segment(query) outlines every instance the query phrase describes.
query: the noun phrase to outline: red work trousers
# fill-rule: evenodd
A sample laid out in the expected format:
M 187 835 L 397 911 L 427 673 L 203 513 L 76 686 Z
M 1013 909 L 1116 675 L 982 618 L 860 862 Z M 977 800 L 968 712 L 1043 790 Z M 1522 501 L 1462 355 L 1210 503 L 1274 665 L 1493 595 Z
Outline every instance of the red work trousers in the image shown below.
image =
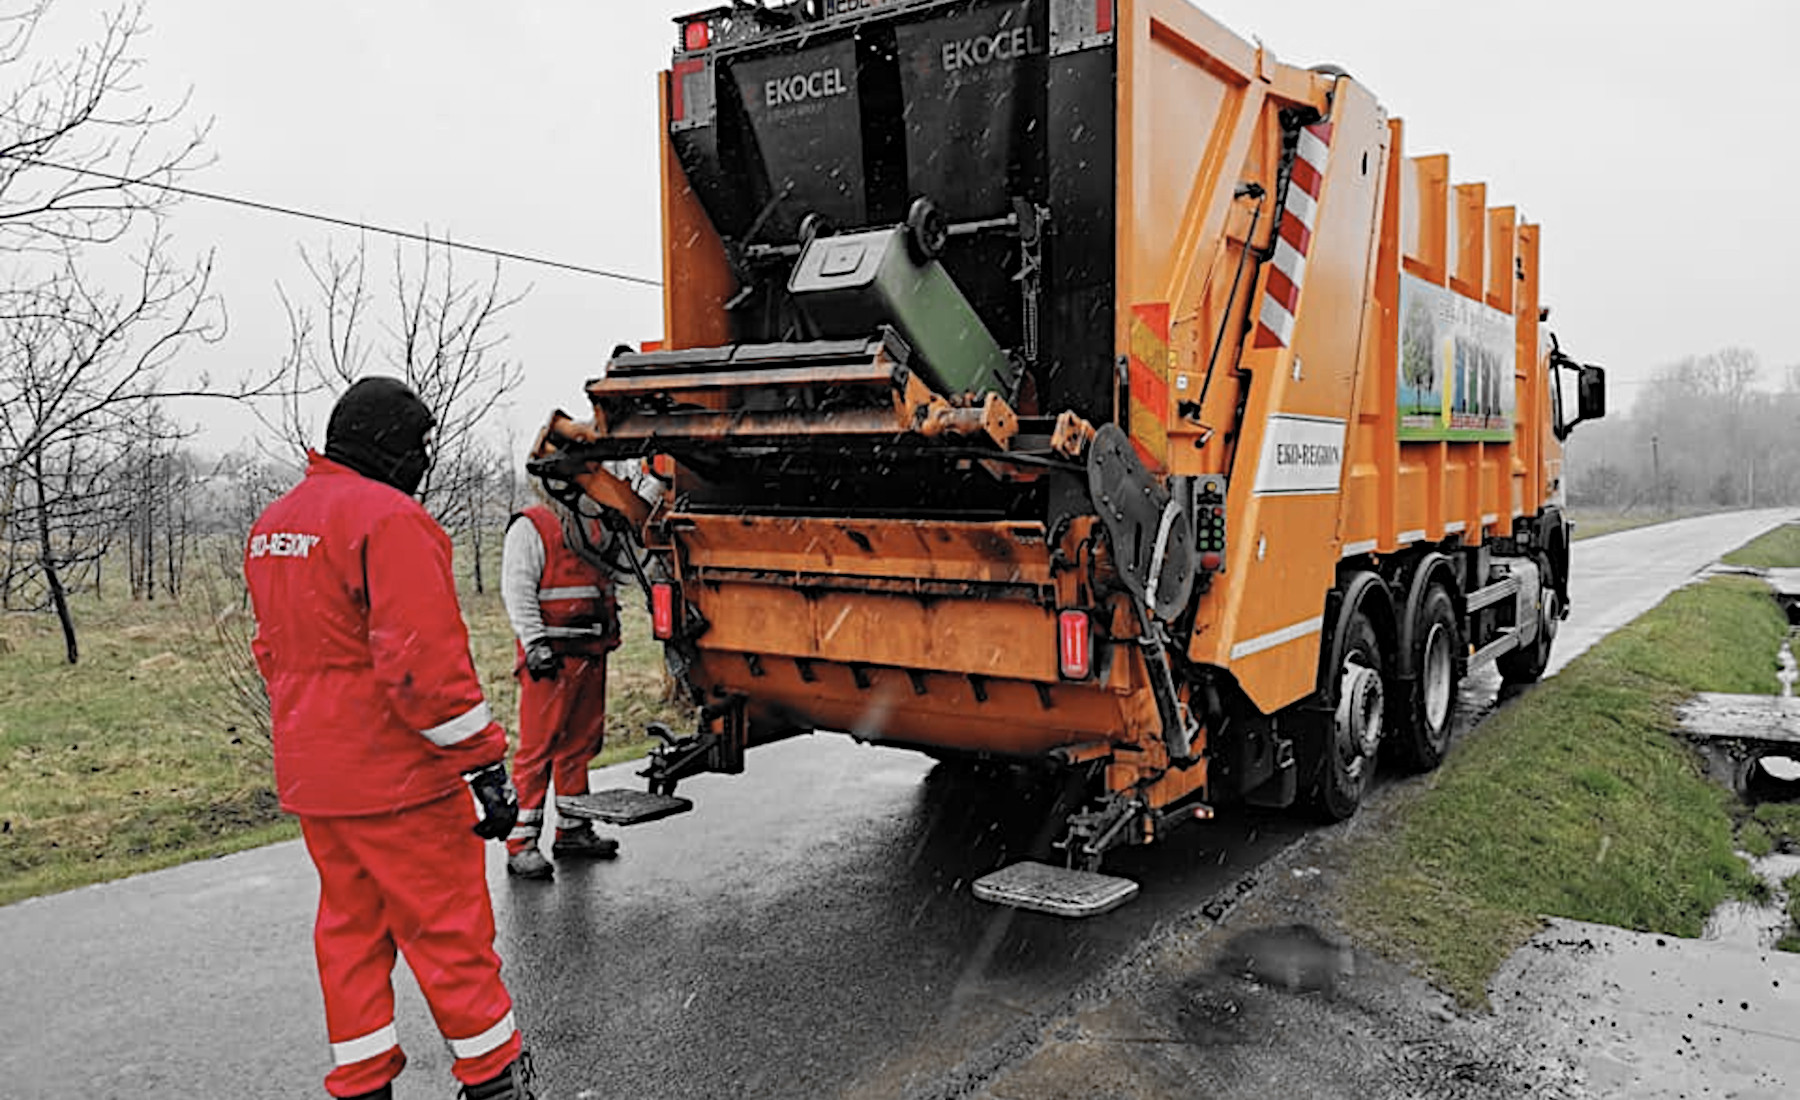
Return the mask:
M 533 680 L 521 668 L 517 673 L 520 685 L 519 744 L 512 771 L 520 802 L 520 819 L 506 841 L 509 852 L 519 852 L 537 845 L 544 824 L 547 793 L 552 784 L 559 799 L 588 793 L 588 766 L 604 745 L 607 659 L 603 656 L 565 657 L 557 673 L 549 679 Z
M 324 1081 L 333 1096 L 352 1096 L 377 1089 L 398 1075 L 405 1063 L 396 1032 L 392 973 L 397 951 L 403 953 L 454 1056 L 453 1074 L 466 1085 L 492 1079 L 517 1057 L 522 1046 L 494 947 L 495 925 L 486 879 L 483 841 L 471 832 L 477 814 L 468 795 L 461 793 L 391 815 L 300 818 L 305 842 L 320 877 L 320 898 L 315 928 L 315 949 L 335 1067 Z

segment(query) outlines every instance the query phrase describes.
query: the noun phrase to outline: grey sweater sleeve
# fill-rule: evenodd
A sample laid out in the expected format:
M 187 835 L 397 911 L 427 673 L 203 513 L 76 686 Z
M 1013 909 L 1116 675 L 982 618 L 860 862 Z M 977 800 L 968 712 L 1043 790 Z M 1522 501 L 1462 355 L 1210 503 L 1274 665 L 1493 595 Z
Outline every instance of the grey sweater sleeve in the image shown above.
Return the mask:
M 500 589 L 503 602 L 514 633 L 522 644 L 528 645 L 544 636 L 544 626 L 538 598 L 538 586 L 547 558 L 546 551 L 535 525 L 528 520 L 516 520 L 508 527 L 503 546 Z

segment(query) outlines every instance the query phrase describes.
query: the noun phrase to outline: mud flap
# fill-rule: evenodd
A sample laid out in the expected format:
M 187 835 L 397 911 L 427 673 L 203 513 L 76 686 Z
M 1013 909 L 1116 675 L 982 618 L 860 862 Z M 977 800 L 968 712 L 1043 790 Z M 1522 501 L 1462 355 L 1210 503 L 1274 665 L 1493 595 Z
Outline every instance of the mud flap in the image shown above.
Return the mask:
M 612 789 L 568 798 L 557 798 L 556 805 L 558 813 L 620 826 L 639 824 L 689 811 L 693 808 L 693 802 L 685 798 L 633 789 Z
M 972 893 L 979 899 L 1002 905 L 1076 919 L 1096 916 L 1116 908 L 1135 897 L 1140 885 L 1133 880 L 1036 862 L 1020 862 L 991 873 L 973 882 Z

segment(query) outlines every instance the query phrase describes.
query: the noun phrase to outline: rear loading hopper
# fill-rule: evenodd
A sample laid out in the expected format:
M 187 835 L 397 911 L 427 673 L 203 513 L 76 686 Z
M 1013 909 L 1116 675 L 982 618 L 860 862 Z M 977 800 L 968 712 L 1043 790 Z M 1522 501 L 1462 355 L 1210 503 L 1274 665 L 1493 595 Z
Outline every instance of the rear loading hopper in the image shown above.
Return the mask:
M 1455 683 L 1472 662 L 1496 660 L 1517 680 L 1539 674 L 1567 596 L 1568 531 L 1559 511 L 1560 439 L 1577 419 L 1602 412 L 1599 371 L 1564 358 L 1540 329 L 1536 230 L 1471 184 L 1450 188 L 1446 159 L 1402 156 L 1400 127 L 1348 76 L 1285 66 L 1180 0 L 812 0 L 718 9 L 685 19 L 662 93 L 666 337 L 657 350 L 615 356 L 587 388 L 592 418 L 553 417 L 531 468 L 554 488 L 599 502 L 648 549 L 644 587 L 672 668 L 703 710 L 700 729 L 668 736 L 646 770 L 650 795 L 669 799 L 688 774 L 742 770 L 749 747 L 797 732 L 828 729 L 946 757 L 992 758 L 1052 770 L 1080 794 L 1045 862 L 983 881 L 983 897 L 1074 915 L 1109 909 L 1132 889 L 1097 872 L 1109 848 L 1146 843 L 1227 803 L 1307 804 L 1330 819 L 1353 813 L 1379 757 L 1426 769 L 1442 758 Z M 667 489 L 646 519 L 615 475 L 618 461 L 649 463 Z M 639 799 L 613 820 L 670 808 Z

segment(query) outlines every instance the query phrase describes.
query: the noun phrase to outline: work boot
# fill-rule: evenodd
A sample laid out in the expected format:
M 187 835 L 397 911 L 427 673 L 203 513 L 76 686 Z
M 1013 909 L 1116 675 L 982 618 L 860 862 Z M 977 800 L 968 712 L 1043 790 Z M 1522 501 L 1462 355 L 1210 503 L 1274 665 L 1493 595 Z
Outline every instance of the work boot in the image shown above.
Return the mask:
M 511 876 L 529 879 L 548 879 L 554 876 L 554 867 L 536 846 L 514 853 L 509 853 L 507 859 L 507 871 Z
M 391 1082 L 373 1090 L 350 1097 L 339 1098 L 339 1100 L 394 1100 Z
M 459 1100 L 535 1100 L 535 1095 L 530 1087 L 535 1076 L 529 1054 L 522 1052 L 520 1057 L 506 1067 L 499 1075 L 485 1082 L 463 1085 L 459 1093 Z
M 609 859 L 616 857 L 619 846 L 617 840 L 597 835 L 591 825 L 585 822 L 573 828 L 560 830 L 552 846 L 552 854 L 557 858 L 567 857 Z

